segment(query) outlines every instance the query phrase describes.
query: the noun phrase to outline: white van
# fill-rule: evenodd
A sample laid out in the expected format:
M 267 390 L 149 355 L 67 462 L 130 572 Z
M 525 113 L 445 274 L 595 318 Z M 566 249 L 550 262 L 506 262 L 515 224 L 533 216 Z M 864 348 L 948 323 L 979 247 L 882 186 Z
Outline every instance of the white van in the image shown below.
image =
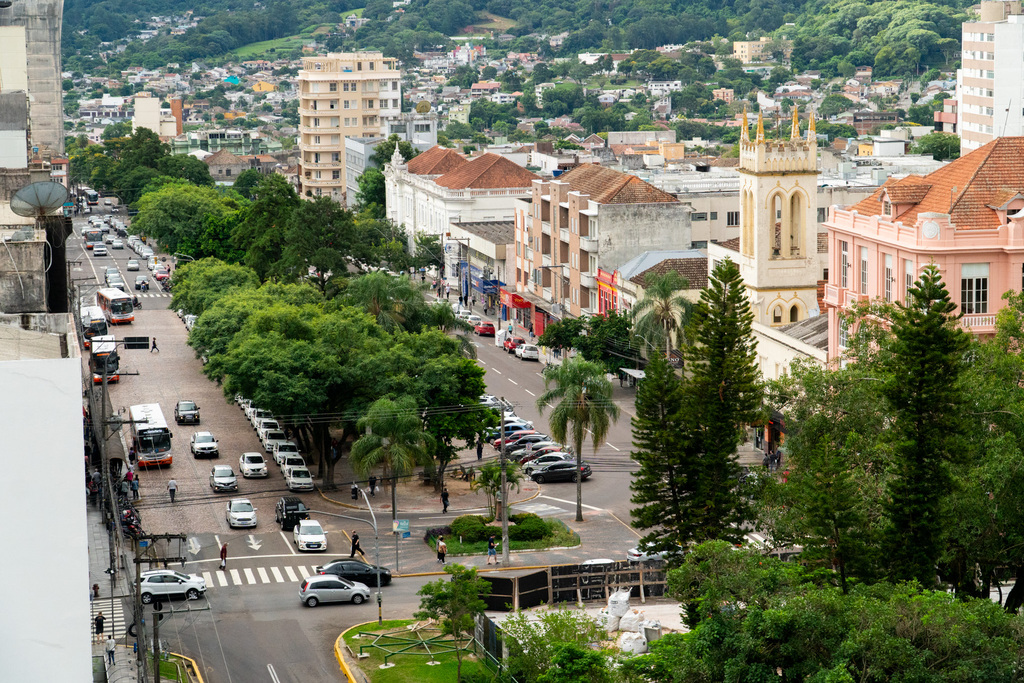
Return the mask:
M 147 266 L 150 271 L 154 271 L 159 264 L 159 257 L 155 255 L 147 257 Z

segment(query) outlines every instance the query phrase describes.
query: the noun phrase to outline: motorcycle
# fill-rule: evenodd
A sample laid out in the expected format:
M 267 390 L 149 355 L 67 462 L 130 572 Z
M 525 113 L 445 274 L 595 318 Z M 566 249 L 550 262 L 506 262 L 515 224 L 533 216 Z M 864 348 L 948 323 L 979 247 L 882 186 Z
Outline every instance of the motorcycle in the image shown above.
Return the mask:
M 132 299 L 133 307 L 138 309 L 142 309 L 142 304 L 141 299 L 137 296 L 133 296 Z

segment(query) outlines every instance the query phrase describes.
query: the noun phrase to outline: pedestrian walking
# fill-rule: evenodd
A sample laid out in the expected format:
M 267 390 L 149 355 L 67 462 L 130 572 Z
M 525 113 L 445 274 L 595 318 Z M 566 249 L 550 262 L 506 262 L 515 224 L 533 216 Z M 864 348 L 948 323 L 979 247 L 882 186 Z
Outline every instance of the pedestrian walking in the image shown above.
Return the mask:
M 370 491 L 371 498 L 375 496 L 375 491 L 377 482 L 377 478 L 375 475 L 371 475 L 368 480 L 368 484 Z
M 99 487 L 101 483 L 102 476 L 99 470 L 94 468 L 92 472 L 91 477 L 94 483 Z
M 437 546 L 437 559 L 438 563 L 444 565 L 447 548 L 446 544 L 443 539 L 443 536 L 438 537 Z
M 115 662 L 116 642 L 112 635 L 111 635 L 106 639 L 105 648 L 109 664 L 114 666 Z
M 446 283 L 445 288 L 445 293 L 446 299 L 450 300 L 450 285 Z
M 122 496 L 127 497 L 130 491 L 130 483 L 127 479 L 123 479 L 120 484 L 120 492 Z
M 221 545 L 220 551 L 220 570 L 226 571 L 226 565 L 228 544 L 226 542 Z
M 478 436 L 476 447 L 476 455 L 478 461 L 482 459 L 483 449 L 483 438 Z
M 136 451 L 133 445 L 129 450 L 128 454 L 129 462 L 134 466 L 136 459 Z
M 132 496 L 133 500 L 139 500 L 140 496 L 139 493 L 139 481 L 137 477 L 132 480 L 131 485 Z
M 471 307 L 475 307 L 476 305 L 476 299 L 475 295 L 471 297 Z
M 495 538 L 492 534 L 488 540 L 487 560 L 487 564 L 492 564 L 492 558 L 494 559 L 493 564 L 498 564 Z
M 766 471 L 770 471 L 770 464 L 771 460 L 769 454 L 766 453 L 762 460 L 762 465 Z
M 350 558 L 353 558 L 357 552 L 365 559 L 365 554 L 360 545 L 359 537 L 358 533 L 353 532 L 351 538 L 351 547 Z
M 130 465 L 129 464 L 128 470 L 126 474 L 126 480 L 130 483 L 132 482 L 135 477 L 135 474 L 132 466 Z
M 174 504 L 177 487 L 177 483 L 172 477 L 167 484 L 167 489 L 169 493 L 171 502 Z
M 443 514 L 447 513 L 449 505 L 449 493 L 446 487 L 442 491 L 440 498 L 443 506 Z
M 105 617 L 100 611 L 94 619 L 94 628 L 95 638 L 97 642 L 102 642 L 104 634 Z
M 90 479 L 88 483 L 88 488 L 91 501 L 93 505 L 98 505 L 98 500 L 99 488 L 95 482 Z
M 157 345 L 157 341 L 155 337 L 153 337 L 152 340 L 151 353 L 155 351 L 155 352 L 159 353 L 160 352 Z

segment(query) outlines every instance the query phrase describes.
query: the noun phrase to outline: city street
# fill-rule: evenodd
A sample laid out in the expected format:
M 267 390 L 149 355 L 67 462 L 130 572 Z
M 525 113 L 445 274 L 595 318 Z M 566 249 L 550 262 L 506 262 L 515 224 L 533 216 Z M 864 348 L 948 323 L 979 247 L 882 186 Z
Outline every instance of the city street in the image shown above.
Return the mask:
M 214 493 L 207 482 L 212 464 L 229 464 L 238 472 L 238 456 L 244 452 L 264 452 L 242 411 L 202 374 L 202 363 L 188 346 L 184 323 L 168 308 L 170 297 L 151 276 L 149 293 L 130 291 L 143 301 L 133 324 L 112 328 L 118 340 L 128 336 L 155 336 L 159 351 L 121 350 L 121 381 L 108 387 L 115 412 L 137 403 L 159 403 L 169 424 L 178 399 L 193 399 L 201 409 L 200 425 L 172 425 L 174 464 L 168 468 L 141 471 L 139 511 L 147 533 L 180 533 L 188 535 L 186 572 L 203 575 L 209 588 L 206 601 L 170 603 L 174 613 L 162 623 L 161 637 L 170 649 L 195 658 L 209 682 L 264 680 L 297 681 L 337 676 L 332 643 L 343 628 L 377 617 L 374 600 L 362 605 L 324 605 L 312 610 L 298 603 L 298 584 L 324 561 L 348 556 L 351 531 L 358 530 L 369 559 L 373 561 L 373 533 L 371 527 L 317 512 L 349 515 L 370 520 L 365 512 L 336 505 L 316 492 L 299 494 L 328 533 L 328 553 L 298 553 L 288 532 L 282 532 L 274 519 L 274 503 L 288 492 L 278 467 L 270 460 L 267 479 L 239 479 L 238 493 Z M 637 537 L 629 528 L 628 455 L 633 392 L 616 386 L 616 400 L 623 414 L 609 432 L 607 442 L 595 455 L 589 443 L 583 453 L 595 473 L 583 486 L 586 522 L 575 524 L 575 487 L 571 482 L 525 486 L 512 510 L 559 518 L 582 535 L 582 547 L 512 556 L 512 567 L 571 562 L 600 557 L 621 559 Z M 407 617 L 420 603 L 415 591 L 439 572 L 432 550 L 422 542 L 423 531 L 470 511 L 455 498 L 451 515 L 441 516 L 438 503 L 404 502 L 399 496 L 399 517 L 410 520 L 411 537 L 399 541 L 397 564 L 395 538 L 390 532 L 390 496 L 380 495 L 374 500 L 381 529 L 380 562 L 400 575 L 383 592 L 383 618 Z M 518 413 L 545 431 L 547 423 L 536 408 L 536 399 L 543 391 L 542 364 L 519 360 L 494 346 L 492 338 L 475 338 L 490 393 L 509 399 Z M 83 294 L 92 291 L 81 278 L 102 283 L 104 268 L 115 264 L 131 287 L 137 273 L 125 271 L 126 262 L 137 255 L 127 247 L 100 258 L 85 250 L 79 234 L 88 217 L 75 218 L 76 236 L 69 246 L 69 258 L 82 262 L 71 270 Z M 233 497 L 248 497 L 258 510 L 259 524 L 254 530 L 227 528 L 225 503 Z M 219 442 L 219 459 L 197 461 L 189 452 L 189 439 L 195 431 L 211 431 Z M 330 498 L 350 504 L 346 482 L 353 478 L 346 460 L 339 465 L 335 477 L 340 487 Z M 228 572 L 218 571 L 220 544 L 228 543 Z M 172 475 L 179 488 L 173 505 L 166 489 Z M 484 568 L 485 557 L 450 558 Z M 474 451 L 466 451 L 463 462 L 478 465 Z M 484 453 L 486 461 L 497 456 L 488 445 Z M 128 443 L 127 428 L 120 435 Z

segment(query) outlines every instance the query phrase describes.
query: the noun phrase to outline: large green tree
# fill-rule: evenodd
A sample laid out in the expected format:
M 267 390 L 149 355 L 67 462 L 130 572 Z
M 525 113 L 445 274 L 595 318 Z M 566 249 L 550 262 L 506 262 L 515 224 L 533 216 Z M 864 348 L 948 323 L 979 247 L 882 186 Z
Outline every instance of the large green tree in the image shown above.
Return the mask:
M 215 217 L 222 217 L 239 209 L 237 201 L 222 195 L 212 188 L 196 186 L 186 181 L 178 181 L 166 185 L 155 191 L 146 193 L 137 203 L 139 212 L 130 226 L 131 233 L 144 235 L 156 239 L 169 253 L 184 253 L 193 257 L 214 256 L 218 255 L 201 253 L 200 245 L 206 232 L 206 220 Z
M 283 257 L 286 227 L 293 211 L 298 208 L 301 201 L 294 189 L 284 176 L 275 173 L 263 177 L 253 191 L 255 198 L 242 213 L 241 220 L 233 235 L 233 241 L 238 248 L 245 250 L 244 263 L 255 271 L 262 280 L 277 274 Z
M 282 254 L 281 272 L 297 279 L 309 279 L 325 295 L 336 293 L 338 286 L 337 281 L 347 274 L 347 256 L 355 239 L 355 226 L 352 214 L 328 197 L 321 197 L 303 202 L 291 213 L 285 229 L 285 244 Z
M 633 332 L 649 346 L 654 347 L 663 344 L 665 357 L 671 357 L 673 348 L 678 348 L 684 340 L 684 331 L 688 323 L 693 306 L 692 302 L 685 297 L 684 293 L 689 287 L 688 281 L 675 271 L 669 271 L 663 274 L 649 275 L 645 281 L 643 297 L 638 301 L 632 310 L 634 325 Z
M 582 448 L 587 432 L 591 434 L 594 452 L 603 444 L 611 424 L 619 418 L 619 408 L 612 400 L 612 385 L 606 378 L 603 366 L 578 358 L 571 358 L 556 366 L 550 366 L 544 377 L 545 391 L 537 400 L 538 410 L 542 412 L 548 407 L 552 408 L 548 420 L 552 435 L 558 442 L 572 442 L 578 467 L 582 466 Z M 583 522 L 582 499 L 582 478 L 577 475 L 575 479 L 577 488 L 576 521 Z
M 457 682 L 461 682 L 461 666 L 465 652 L 463 640 L 474 630 L 474 618 L 486 609 L 486 603 L 479 597 L 491 591 L 490 581 L 478 577 L 476 567 L 467 568 L 457 563 L 445 567 L 446 577 L 424 585 L 417 593 L 421 598 L 420 609 L 413 615 L 418 619 L 431 619 L 440 623 L 442 632 L 452 636 L 455 642 L 455 651 L 457 662 Z

